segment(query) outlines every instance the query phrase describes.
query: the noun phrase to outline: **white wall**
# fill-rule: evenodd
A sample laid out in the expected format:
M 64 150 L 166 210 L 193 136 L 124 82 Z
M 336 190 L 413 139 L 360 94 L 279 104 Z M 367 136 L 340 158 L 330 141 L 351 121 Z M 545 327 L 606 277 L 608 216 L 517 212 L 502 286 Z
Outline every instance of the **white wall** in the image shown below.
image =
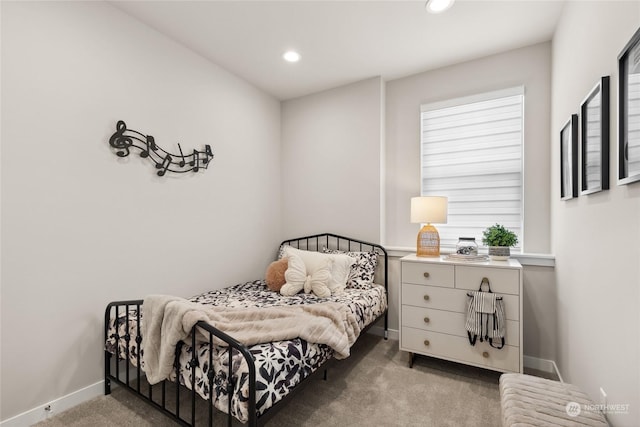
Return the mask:
M 523 270 L 523 355 L 540 359 L 556 361 L 557 356 L 557 287 L 555 277 L 555 269 L 551 267 L 524 265 Z
M 381 198 L 380 171 L 381 150 L 384 137 L 381 133 L 383 104 L 383 86 L 380 77 L 366 80 L 315 94 L 283 102 L 282 107 L 282 227 L 286 236 L 292 237 L 325 232 L 330 232 L 374 242 L 380 242 L 380 202 Z
M 118 299 L 141 298 L 150 293 L 170 293 L 187 297 L 201 291 L 261 277 L 280 240 L 280 102 L 104 3 L 86 2 L 2 2 L 2 144 L 1 183 L 2 187 L 1 416 L 3 420 L 100 380 L 103 374 L 102 316 L 107 302 Z M 205 173 L 159 178 L 150 163 L 134 155 L 123 160 L 116 157 L 107 143 L 118 119 L 124 119 L 130 127 L 155 136 L 157 143 L 173 151 L 179 141 L 185 149 L 211 144 L 216 158 Z
M 550 220 L 548 193 L 549 189 L 549 133 L 550 72 L 551 68 L 550 43 L 544 43 L 387 82 L 386 90 L 386 173 L 387 177 L 386 220 L 386 241 L 389 246 L 414 246 L 418 228 L 409 221 L 409 199 L 420 194 L 420 149 L 419 140 L 420 130 L 419 113 L 421 104 L 444 100 L 518 86 L 525 85 L 524 184 L 524 251 L 532 253 L 548 253 L 550 248 L 549 228 Z
M 604 387 L 610 404 L 630 404 L 629 414 L 610 414 L 609 418 L 615 426 L 640 426 L 640 246 L 635 244 L 640 236 L 640 183 L 617 187 L 617 56 L 640 25 L 640 2 L 567 2 L 553 40 L 552 153 L 552 245 L 556 258 L 558 297 L 558 363 L 565 380 L 578 384 L 598 403 L 600 387 Z M 559 191 L 559 131 L 572 113 L 579 113 L 580 104 L 600 77 L 611 75 L 610 190 L 561 202 Z

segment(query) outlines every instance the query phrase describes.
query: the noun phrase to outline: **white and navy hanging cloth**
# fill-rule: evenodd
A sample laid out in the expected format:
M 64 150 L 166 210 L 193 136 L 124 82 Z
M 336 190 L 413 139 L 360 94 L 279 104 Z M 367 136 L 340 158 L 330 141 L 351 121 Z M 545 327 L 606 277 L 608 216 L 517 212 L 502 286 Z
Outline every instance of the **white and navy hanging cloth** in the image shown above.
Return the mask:
M 505 343 L 505 323 L 506 319 L 503 299 L 492 292 L 487 278 L 483 278 L 479 290 L 467 293 L 469 300 L 465 327 L 467 331 L 469 339 L 471 345 L 475 345 L 477 338 L 480 337 L 480 342 L 487 341 L 492 347 L 502 349 Z M 487 291 L 482 290 L 483 284 L 487 285 Z

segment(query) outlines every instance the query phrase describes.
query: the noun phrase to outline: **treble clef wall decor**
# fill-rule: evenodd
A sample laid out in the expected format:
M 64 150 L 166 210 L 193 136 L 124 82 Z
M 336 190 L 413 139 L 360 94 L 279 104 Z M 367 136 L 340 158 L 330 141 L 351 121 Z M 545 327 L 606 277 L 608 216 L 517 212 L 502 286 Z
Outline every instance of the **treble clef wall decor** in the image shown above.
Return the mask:
M 117 122 L 116 131 L 109 139 L 109 143 L 116 151 L 116 155 L 120 157 L 127 157 L 130 153 L 130 149 L 133 148 L 140 150 L 140 157 L 149 159 L 154 162 L 158 176 L 164 176 L 167 171 L 176 173 L 197 172 L 201 169 L 207 169 L 214 156 L 211 149 L 210 145 L 205 145 L 204 151 L 198 151 L 194 149 L 191 154 L 185 156 L 179 143 L 178 144 L 179 154 L 173 154 L 163 149 L 156 144 L 153 136 L 149 135 L 145 135 L 132 129 L 127 129 L 126 123 L 121 120 Z

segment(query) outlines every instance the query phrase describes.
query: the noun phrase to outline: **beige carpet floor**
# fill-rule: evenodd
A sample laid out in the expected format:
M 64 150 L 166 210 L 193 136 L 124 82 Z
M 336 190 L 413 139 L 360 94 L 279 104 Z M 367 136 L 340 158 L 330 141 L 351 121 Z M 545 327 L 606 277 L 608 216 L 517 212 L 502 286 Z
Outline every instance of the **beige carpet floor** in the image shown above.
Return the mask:
M 320 376 L 313 379 L 266 424 L 271 427 L 288 426 L 457 426 L 500 426 L 500 403 L 498 385 L 499 373 L 425 357 L 416 358 L 413 368 L 408 367 L 409 353 L 399 352 L 397 340 L 387 340 L 365 333 L 354 346 L 351 357 L 333 364 L 328 373 L 328 380 L 324 381 Z M 111 395 L 98 397 L 40 423 L 37 427 L 88 426 L 96 427 L 117 426 L 155 427 L 176 426 L 174 422 L 132 394 L 122 389 L 116 389 Z M 201 406 L 203 421 L 207 410 Z

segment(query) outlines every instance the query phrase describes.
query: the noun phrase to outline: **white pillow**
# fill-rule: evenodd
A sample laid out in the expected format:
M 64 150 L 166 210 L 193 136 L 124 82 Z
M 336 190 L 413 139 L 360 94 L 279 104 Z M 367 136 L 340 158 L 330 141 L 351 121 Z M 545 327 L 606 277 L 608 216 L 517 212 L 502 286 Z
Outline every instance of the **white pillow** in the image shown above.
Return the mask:
M 347 255 L 341 254 L 325 254 L 318 252 L 302 250 L 288 246 L 284 247 L 283 255 L 287 256 L 296 255 L 300 257 L 305 264 L 307 275 L 313 275 L 319 269 L 326 265 L 326 260 L 332 261 L 331 270 L 331 279 L 328 285 L 332 295 L 336 295 L 342 293 L 346 287 L 352 263 L 354 265 L 355 259 Z
M 323 253 L 338 254 L 340 253 L 345 254 L 353 258 L 355 262 L 351 268 L 347 283 L 347 288 L 365 289 L 364 290 L 370 289 L 373 282 L 376 268 L 378 255 L 374 252 L 350 251 L 331 250 L 323 247 Z
M 287 296 L 291 296 L 296 294 L 302 290 L 306 293 L 312 292 L 319 297 L 324 298 L 328 297 L 332 294 L 327 285 L 331 279 L 330 266 L 331 268 L 332 261 L 325 258 L 323 266 L 316 270 L 313 274 L 307 271 L 304 263 L 300 257 L 296 255 L 290 255 L 288 258 L 288 268 L 284 274 L 286 282 L 280 289 L 281 294 Z

